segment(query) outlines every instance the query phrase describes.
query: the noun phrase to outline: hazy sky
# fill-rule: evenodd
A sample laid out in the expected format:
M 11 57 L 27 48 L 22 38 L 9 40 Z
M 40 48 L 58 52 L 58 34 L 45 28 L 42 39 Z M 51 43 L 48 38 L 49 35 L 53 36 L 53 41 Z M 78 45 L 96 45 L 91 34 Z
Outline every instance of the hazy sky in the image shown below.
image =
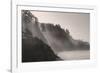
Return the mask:
M 89 29 L 90 25 L 89 27 L 90 23 L 90 17 L 89 13 L 73 13 L 69 12 L 71 13 L 67 12 L 66 13 L 62 12 L 50 12 L 36 11 L 31 11 L 34 15 L 35 16 L 38 18 L 39 22 L 48 23 L 60 24 L 62 28 L 67 29 L 70 31 L 70 35 L 75 39 L 78 39 L 89 42 L 89 38 L 90 34 L 89 35 L 90 31 L 89 33 L 90 27 Z

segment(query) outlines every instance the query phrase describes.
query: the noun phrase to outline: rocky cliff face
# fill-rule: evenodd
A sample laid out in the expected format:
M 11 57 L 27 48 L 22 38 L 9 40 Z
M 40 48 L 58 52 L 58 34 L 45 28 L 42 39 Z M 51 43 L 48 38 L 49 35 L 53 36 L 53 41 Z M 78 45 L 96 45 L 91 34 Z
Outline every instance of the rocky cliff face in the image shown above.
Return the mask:
M 32 38 L 22 39 L 22 62 L 34 62 L 47 61 L 53 61 L 62 60 L 57 56 L 55 55 L 50 46 L 49 46 L 42 41 L 36 37 Z
M 64 29 L 61 28 L 60 25 L 54 25 L 50 23 L 41 23 L 42 31 L 43 29 L 42 34 L 45 35 L 46 40 L 47 38 L 48 43 L 51 47 L 54 52 L 56 53 L 67 50 L 70 50 L 70 47 L 73 46 L 73 45 L 69 38 L 70 38 L 69 34 L 70 33 L 66 31 L 65 33 Z
M 46 40 L 41 32 L 39 28 L 39 23 L 36 17 L 29 12 L 31 11 L 23 10 L 22 13 L 22 62 L 32 62 L 47 61 L 51 61 L 62 60 L 57 56 L 56 56 L 54 52 L 52 50 L 50 46 L 48 45 Z
M 23 10 L 22 13 L 22 26 L 23 38 L 27 36 L 25 36 L 23 35 L 30 32 L 32 34 L 29 36 L 34 37 L 36 37 L 40 39 L 44 42 L 47 43 L 47 42 L 40 30 L 39 25 L 39 23 L 37 17 L 34 16 L 34 14 L 33 16 L 31 12 L 27 10 Z M 28 35 L 29 35 L 29 34 L 28 33 Z
M 73 36 L 71 36 L 69 31 L 67 29 L 65 30 L 62 28 L 61 27 L 59 24 L 53 25 L 55 24 L 47 23 L 41 23 L 41 27 L 40 27 L 42 31 L 42 33 L 48 42 L 48 43 L 51 47 L 55 53 L 57 53 L 63 51 L 79 50 L 89 50 L 89 43 L 88 42 L 84 42 L 80 40 L 76 40 L 71 37 Z
M 58 54 L 60 52 L 64 51 L 79 50 L 89 50 L 89 44 L 88 42 L 84 42 L 80 40 L 77 40 L 73 39 L 68 30 L 69 29 L 63 30 L 65 29 L 61 28 L 60 24 L 53 25 L 55 24 L 51 23 L 41 23 L 37 20 L 39 19 L 33 15 L 30 11 L 26 10 L 22 10 L 22 37 L 23 41 L 22 39 L 23 46 L 22 44 L 23 52 L 22 50 L 23 54 L 23 61 L 33 61 L 37 60 L 36 61 L 53 60 L 53 61 L 59 59 L 61 59 L 54 54 Z M 32 49 L 29 49 L 30 48 Z M 32 54 L 29 54 L 30 53 Z

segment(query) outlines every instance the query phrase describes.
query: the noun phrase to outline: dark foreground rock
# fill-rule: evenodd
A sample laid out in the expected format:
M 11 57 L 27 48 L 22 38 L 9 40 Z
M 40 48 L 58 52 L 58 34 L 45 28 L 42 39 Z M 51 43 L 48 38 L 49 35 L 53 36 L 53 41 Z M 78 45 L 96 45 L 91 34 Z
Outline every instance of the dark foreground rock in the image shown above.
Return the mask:
M 61 27 L 60 24 L 47 23 L 43 23 L 39 22 L 37 17 L 34 15 L 33 15 L 34 13 L 29 12 L 31 11 L 26 10 L 22 10 L 22 62 L 32 62 L 47 61 L 54 61 L 61 60 L 56 54 L 60 53 L 58 52 L 68 51 L 83 50 L 89 50 L 90 46 L 91 45 L 87 42 L 85 42 L 81 40 L 77 40 L 73 39 L 73 38 L 70 34 L 70 32 L 67 28 L 66 30 Z
M 22 40 L 22 62 L 33 62 L 46 61 L 53 61 L 60 60 L 60 58 L 56 56 L 49 46 L 39 39 L 35 37 L 36 38 L 27 38 Z

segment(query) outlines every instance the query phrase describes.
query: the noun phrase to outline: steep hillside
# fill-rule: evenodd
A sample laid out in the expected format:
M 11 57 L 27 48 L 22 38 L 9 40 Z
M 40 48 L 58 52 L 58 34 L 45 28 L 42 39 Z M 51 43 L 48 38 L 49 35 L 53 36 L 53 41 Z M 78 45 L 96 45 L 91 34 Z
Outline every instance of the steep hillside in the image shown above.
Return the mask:
M 28 10 L 22 10 L 22 54 L 23 58 L 22 60 L 23 62 L 34 61 L 49 61 L 62 60 L 57 56 L 60 52 L 62 56 L 62 52 L 67 51 L 68 54 L 68 51 L 87 50 L 89 51 L 90 46 L 89 43 L 81 40 L 72 39 L 74 38 L 70 35 L 70 31 L 68 29 L 64 30 L 65 29 L 61 28 L 61 25 L 60 24 L 46 23 L 42 23 L 38 21 L 38 18 L 33 15 L 35 13 L 32 13 Z M 85 55 L 85 53 L 83 53 L 82 58 L 84 54 Z M 88 53 L 87 53 L 88 55 L 90 54 Z M 87 57 L 85 57 L 84 55 L 85 59 Z

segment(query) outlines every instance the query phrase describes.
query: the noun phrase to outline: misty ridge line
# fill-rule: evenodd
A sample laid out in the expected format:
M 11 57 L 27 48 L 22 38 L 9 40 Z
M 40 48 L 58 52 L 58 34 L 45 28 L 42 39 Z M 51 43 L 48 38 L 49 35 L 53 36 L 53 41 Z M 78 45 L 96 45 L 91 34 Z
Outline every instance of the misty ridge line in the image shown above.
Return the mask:
M 81 40 L 77 40 L 73 39 L 71 35 L 70 34 L 69 30 L 68 29 L 64 30 L 65 29 L 61 28 L 60 24 L 53 25 L 55 24 L 51 23 L 43 23 L 39 22 L 37 17 L 35 17 L 29 10 L 28 18 L 26 24 L 29 20 L 30 22 L 28 23 L 32 22 L 32 24 L 28 26 L 27 25 L 29 31 L 32 31 L 30 32 L 34 34 L 32 35 L 37 37 L 46 43 L 50 43 L 47 45 L 50 45 L 53 49 L 54 47 L 53 51 L 56 47 L 56 49 L 59 48 L 58 50 L 61 50 L 61 48 L 65 48 L 63 49 L 70 50 L 78 50 L 76 49 L 81 50 L 85 50 L 81 48 L 84 48 L 88 50 L 89 48 L 89 43 Z M 69 49 L 65 49 L 67 48 L 69 48 Z M 31 26 L 30 28 L 29 26 Z M 80 48 L 82 49 L 79 49 Z
M 55 54 L 52 50 L 50 46 L 48 45 L 47 40 L 43 37 L 45 36 L 41 33 L 41 29 L 40 31 L 38 24 L 39 25 L 38 19 L 29 12 L 31 11 L 22 11 L 22 62 L 33 62 L 48 61 L 52 61 L 63 60 L 56 55 Z
M 44 61 L 52 61 L 68 59 L 88 59 L 89 57 L 90 44 L 87 42 L 80 40 L 73 39 L 73 38 L 70 34 L 69 30 L 67 28 L 66 30 L 62 28 L 60 24 L 47 23 L 43 23 L 39 22 L 38 18 L 32 13 L 28 10 L 22 10 L 22 47 L 23 45 L 22 50 L 22 57 L 23 55 L 22 60 L 23 62 Z M 74 57 L 74 55 L 76 52 L 76 57 Z
M 26 10 L 22 10 L 22 62 L 26 62 L 43 61 L 53 61 L 68 59 L 88 59 L 89 57 L 89 51 L 90 47 L 89 43 L 81 40 L 77 40 L 73 39 L 73 38 L 70 34 L 69 30 L 67 28 L 66 30 L 62 28 L 60 24 L 56 24 L 56 25 L 52 23 L 43 23 L 39 22 L 38 18 L 34 15 L 30 12 L 32 11 Z M 77 56 L 74 57 L 75 53 Z M 82 51 L 83 51 L 83 53 L 79 52 Z M 69 52 L 70 51 L 72 52 Z

